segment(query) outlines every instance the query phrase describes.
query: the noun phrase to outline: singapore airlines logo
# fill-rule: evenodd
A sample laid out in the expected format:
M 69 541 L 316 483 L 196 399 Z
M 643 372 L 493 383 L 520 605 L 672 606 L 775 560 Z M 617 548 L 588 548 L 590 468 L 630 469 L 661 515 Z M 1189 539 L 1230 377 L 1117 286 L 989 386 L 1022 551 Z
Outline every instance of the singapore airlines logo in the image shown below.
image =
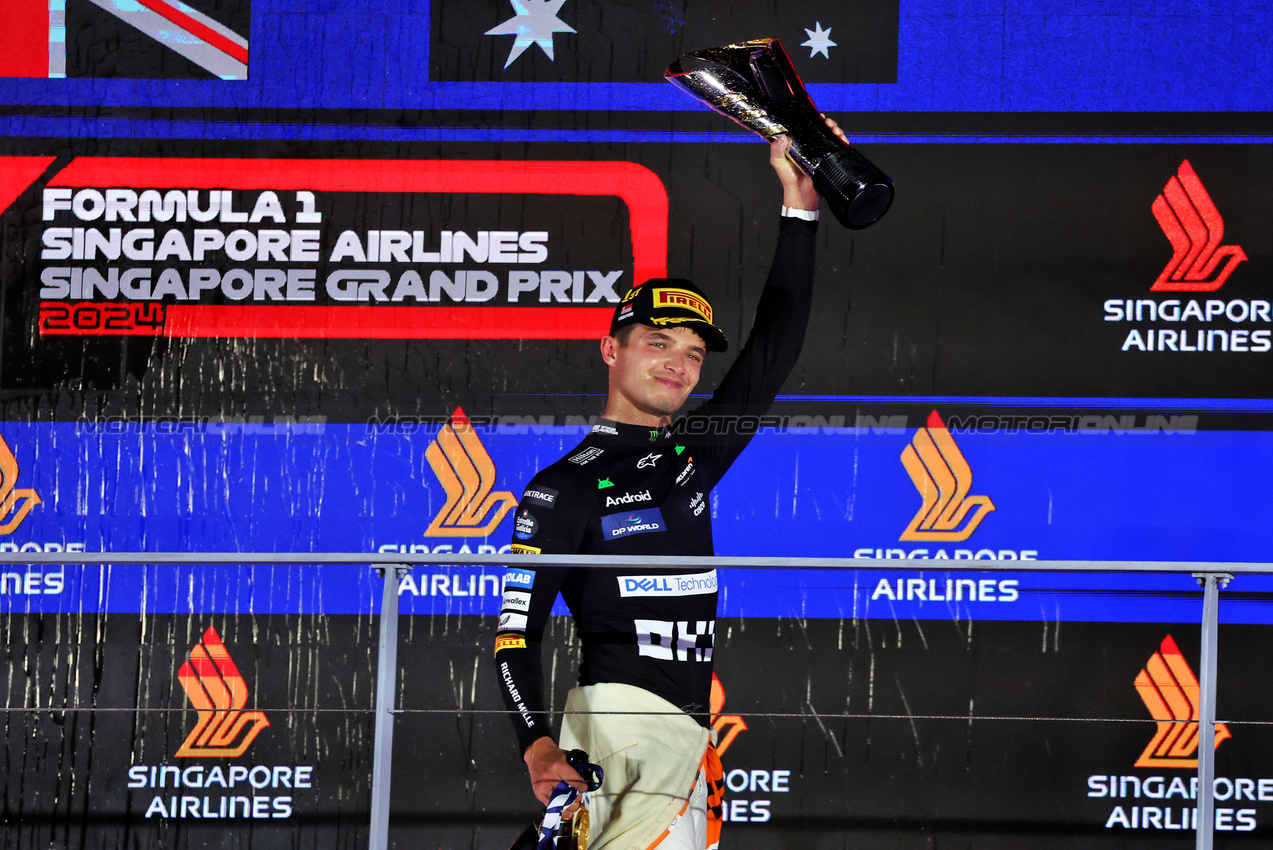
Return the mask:
M 39 504 L 43 501 L 33 488 L 16 488 L 19 471 L 17 459 L 4 439 L 0 435 L 0 520 L 6 520 L 0 524 L 0 534 L 10 534 L 19 526 L 34 506 Z
M 1171 177 L 1152 205 L 1152 211 L 1172 246 L 1173 254 L 1151 289 L 1155 291 L 1213 291 L 1219 289 L 1237 265 L 1248 257 L 1238 245 L 1220 246 L 1225 228 L 1219 212 L 1189 162 L 1184 160 L 1175 176 Z M 1226 258 L 1225 266 L 1216 273 L 1216 267 Z
M 1157 731 L 1135 764 L 1136 767 L 1197 768 L 1196 752 L 1199 745 L 1199 718 L 1200 686 L 1193 672 L 1169 634 L 1162 642 L 1160 651 L 1154 653 L 1135 679 L 1135 687 L 1158 726 Z M 1216 724 L 1215 746 L 1232 736 L 1224 723 Z
M 717 736 L 716 750 L 718 755 L 722 755 L 729 746 L 740 733 L 747 730 L 748 726 L 740 715 L 722 715 L 725 699 L 725 691 L 718 677 L 713 673 L 710 695 L 710 708 L 712 719 L 711 725 Z
M 447 501 L 431 522 L 425 536 L 485 536 L 490 534 L 505 516 L 517 503 L 517 498 L 509 491 L 492 492 L 496 471 L 492 460 L 462 409 L 457 407 L 448 424 L 443 427 L 435 440 L 426 451 L 426 457 L 447 495 Z
M 901 460 L 922 499 L 921 507 L 899 539 L 906 541 L 962 541 L 968 539 L 988 513 L 996 509 L 989 496 L 968 496 L 972 482 L 972 470 L 935 409 L 929 416 L 927 426 L 918 430 L 911 443 L 902 453 Z
M 178 679 L 190 703 L 197 711 L 198 721 L 177 752 L 176 757 L 208 758 L 213 757 L 236 757 L 242 754 L 269 723 L 262 711 L 242 711 L 248 700 L 247 685 L 215 629 L 210 626 L 178 672 Z

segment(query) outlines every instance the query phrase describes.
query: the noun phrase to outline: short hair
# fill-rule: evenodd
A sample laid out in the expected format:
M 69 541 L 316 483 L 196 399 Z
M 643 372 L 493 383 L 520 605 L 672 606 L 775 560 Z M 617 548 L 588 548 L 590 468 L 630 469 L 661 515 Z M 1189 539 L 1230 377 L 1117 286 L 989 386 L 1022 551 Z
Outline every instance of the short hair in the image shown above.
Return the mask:
M 638 324 L 629 324 L 619 329 L 614 336 L 620 347 L 627 347 L 631 336 Z

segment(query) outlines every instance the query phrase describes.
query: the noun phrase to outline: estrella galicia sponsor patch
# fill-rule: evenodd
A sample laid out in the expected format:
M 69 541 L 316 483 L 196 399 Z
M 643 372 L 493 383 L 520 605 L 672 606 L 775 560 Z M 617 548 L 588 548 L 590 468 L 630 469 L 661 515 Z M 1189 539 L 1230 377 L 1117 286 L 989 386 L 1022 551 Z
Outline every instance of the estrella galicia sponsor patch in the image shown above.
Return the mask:
M 667 528 L 658 508 L 652 507 L 602 516 L 601 521 L 604 538 L 609 541 L 637 534 L 663 531 Z
M 525 631 L 527 623 L 527 616 L 523 614 L 511 613 L 502 613 L 499 618 L 498 627 L 499 631 Z
M 558 491 L 550 488 L 536 486 L 527 488 L 524 492 L 522 500 L 550 508 L 554 507 L 556 499 L 558 495 Z
M 500 635 L 496 637 L 495 648 L 495 654 L 504 649 L 518 649 L 526 647 L 526 641 L 524 637 L 520 635 Z
M 502 610 L 523 613 L 529 612 L 531 596 L 528 592 L 511 589 L 506 589 L 503 595 L 502 606 Z
M 510 569 L 506 571 L 504 578 L 504 588 L 515 588 L 525 590 L 530 590 L 534 587 L 535 573 L 533 570 L 526 570 Z
M 532 513 L 527 509 L 522 509 L 518 514 L 515 525 L 514 534 L 516 538 L 524 540 L 534 536 L 538 529 L 538 524 L 536 519 Z
M 522 544 L 511 544 L 511 554 L 542 554 L 542 548 Z
M 621 597 L 674 597 L 707 594 L 717 592 L 718 584 L 716 570 L 705 573 L 677 575 L 643 576 L 621 576 L 617 577 Z

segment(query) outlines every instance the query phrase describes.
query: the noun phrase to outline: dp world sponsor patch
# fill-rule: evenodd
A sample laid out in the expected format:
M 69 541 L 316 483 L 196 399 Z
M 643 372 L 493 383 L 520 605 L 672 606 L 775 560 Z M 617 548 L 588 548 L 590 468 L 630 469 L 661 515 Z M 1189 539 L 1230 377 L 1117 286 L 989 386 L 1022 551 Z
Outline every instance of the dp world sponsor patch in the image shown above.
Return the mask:
M 716 570 L 705 573 L 680 575 L 622 576 L 617 577 L 621 597 L 665 597 L 698 595 L 718 592 L 718 584 Z
M 642 533 L 659 532 L 666 529 L 666 525 L 658 508 L 649 508 L 636 511 L 630 511 L 607 515 L 600 518 L 605 539 L 612 540 Z

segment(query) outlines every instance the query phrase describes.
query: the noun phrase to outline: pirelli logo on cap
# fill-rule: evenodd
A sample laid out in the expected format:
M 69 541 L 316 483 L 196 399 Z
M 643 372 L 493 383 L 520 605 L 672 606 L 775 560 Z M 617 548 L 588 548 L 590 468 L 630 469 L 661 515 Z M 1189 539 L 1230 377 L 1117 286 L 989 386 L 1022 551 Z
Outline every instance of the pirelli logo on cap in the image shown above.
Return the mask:
M 712 309 L 708 302 L 696 294 L 688 290 L 677 288 L 657 288 L 654 292 L 655 307 L 681 307 L 692 311 L 703 317 L 707 322 L 712 323 Z
M 495 648 L 495 654 L 504 649 L 515 649 L 526 648 L 526 641 L 524 637 L 519 635 L 501 635 L 496 637 Z

